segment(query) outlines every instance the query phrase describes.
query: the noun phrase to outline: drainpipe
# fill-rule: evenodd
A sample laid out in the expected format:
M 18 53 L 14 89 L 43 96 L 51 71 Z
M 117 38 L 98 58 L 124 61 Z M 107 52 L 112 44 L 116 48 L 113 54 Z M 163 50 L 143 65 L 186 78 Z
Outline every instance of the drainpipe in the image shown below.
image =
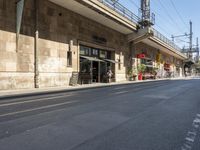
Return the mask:
M 38 5 L 39 7 L 38 2 L 38 0 L 35 0 L 35 32 L 34 47 L 34 84 L 35 88 L 39 88 L 39 77 L 38 62 L 38 39 L 39 35 L 38 26 Z

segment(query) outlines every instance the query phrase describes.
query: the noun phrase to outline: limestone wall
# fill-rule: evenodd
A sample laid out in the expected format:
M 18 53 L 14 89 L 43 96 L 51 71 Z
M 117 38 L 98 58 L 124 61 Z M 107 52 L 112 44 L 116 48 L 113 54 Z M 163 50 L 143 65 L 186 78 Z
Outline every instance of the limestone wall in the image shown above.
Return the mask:
M 27 34 L 24 34 L 20 35 L 19 40 L 18 47 L 17 49 L 16 38 L 16 5 L 15 0 L 0 0 L 0 55 L 0 90 L 8 89 L 27 88 L 33 88 L 34 86 L 33 78 L 34 76 L 33 69 L 34 71 L 33 58 L 33 49 L 34 41 L 33 37 Z M 23 26 L 21 32 L 24 33 L 27 31 L 28 34 L 28 28 L 30 27 L 27 23 L 31 24 L 31 20 L 28 20 L 23 22 Z M 30 31 L 29 34 L 31 34 Z
M 69 77 L 66 81 L 66 76 L 68 77 L 72 71 L 79 71 L 79 41 L 82 41 L 113 49 L 115 51 L 116 55 L 120 54 L 123 56 L 120 56 L 123 63 L 121 69 L 115 68 L 116 77 L 120 80 L 125 80 L 125 66 L 124 62 L 128 59 L 125 59 L 125 53 L 129 53 L 128 44 L 125 36 L 119 33 L 100 24 L 90 20 L 78 14 L 72 12 L 66 9 L 49 2 L 49 1 L 44 0 L 40 2 L 40 18 L 39 25 L 40 41 L 39 45 L 40 49 L 40 81 L 42 86 L 49 86 L 68 85 Z M 67 51 L 69 51 L 69 47 L 70 41 L 73 41 L 72 48 L 71 46 L 73 60 L 72 63 L 72 67 L 67 67 Z M 102 44 L 94 41 L 93 36 L 96 36 L 105 38 L 107 42 Z M 49 76 L 50 73 L 53 77 Z M 116 75 L 121 74 L 119 77 Z M 52 70 L 49 73 L 48 70 Z M 114 57 L 117 59 L 118 56 Z
M 39 25 L 39 30 L 38 51 L 39 87 L 62 86 L 68 86 L 72 71 L 79 71 L 79 41 L 83 41 L 112 49 L 116 54 L 114 59 L 118 60 L 119 54 L 122 64 L 120 70 L 116 65 L 115 71 L 117 80 L 125 80 L 125 74 L 126 70 L 125 68 L 129 55 L 129 51 L 128 44 L 126 40 L 126 36 L 120 33 L 68 10 L 52 3 L 47 0 L 39 0 L 39 17 L 38 21 Z M 0 90 L 9 89 L 30 88 L 34 88 L 34 67 L 35 21 L 35 8 L 33 0 L 26 0 L 25 5 L 24 13 L 22 21 L 22 25 L 18 42 L 16 42 L 16 0 L 0 0 L 0 67 Z M 67 66 L 67 51 L 72 50 L 72 66 Z M 98 36 L 106 39 L 106 43 L 99 43 L 93 40 L 93 36 Z M 71 46 L 69 41 L 73 41 Z

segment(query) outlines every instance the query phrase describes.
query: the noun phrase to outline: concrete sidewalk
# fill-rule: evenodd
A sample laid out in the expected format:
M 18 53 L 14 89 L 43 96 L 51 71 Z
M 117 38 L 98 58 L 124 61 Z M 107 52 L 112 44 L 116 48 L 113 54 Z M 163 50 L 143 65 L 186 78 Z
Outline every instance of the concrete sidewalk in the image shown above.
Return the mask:
M 39 95 L 50 94 L 66 92 L 82 90 L 97 88 L 101 88 L 104 87 L 120 85 L 135 84 L 140 84 L 150 82 L 155 82 L 171 80 L 176 80 L 187 79 L 185 78 L 173 78 L 169 79 L 161 79 L 151 80 L 133 81 L 125 81 L 121 82 L 105 83 L 86 84 L 84 85 L 69 86 L 63 87 L 50 87 L 42 88 L 24 89 L 10 90 L 6 90 L 0 91 L 0 99 L 11 98 L 21 97 L 26 96 L 30 96 Z

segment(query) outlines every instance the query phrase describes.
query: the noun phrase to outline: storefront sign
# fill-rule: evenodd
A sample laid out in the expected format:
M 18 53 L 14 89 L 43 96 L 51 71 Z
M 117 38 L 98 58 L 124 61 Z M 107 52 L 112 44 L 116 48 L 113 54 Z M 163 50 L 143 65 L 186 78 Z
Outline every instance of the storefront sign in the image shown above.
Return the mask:
M 102 44 L 106 44 L 107 42 L 107 40 L 105 38 L 94 35 L 93 34 L 92 38 L 94 42 Z
M 137 58 L 145 58 L 145 54 L 137 54 Z

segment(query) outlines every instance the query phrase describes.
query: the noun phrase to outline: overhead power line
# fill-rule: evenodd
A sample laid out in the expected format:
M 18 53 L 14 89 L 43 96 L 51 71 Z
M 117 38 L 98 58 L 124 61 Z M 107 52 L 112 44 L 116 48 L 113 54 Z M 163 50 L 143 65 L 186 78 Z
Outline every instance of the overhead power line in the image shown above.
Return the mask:
M 180 19 L 183 23 L 185 25 L 186 29 L 189 29 L 183 18 L 176 7 L 173 1 L 171 0 L 170 1 L 171 3 L 176 12 Z
M 180 39 L 176 39 L 176 42 L 188 43 L 190 42 Z
M 140 9 L 140 6 L 137 5 L 134 0 L 129 0 L 133 5 L 139 9 Z
M 157 24 L 155 24 L 156 26 L 166 34 L 169 36 L 171 36 L 171 35 L 166 29 L 162 27 Z
M 167 15 L 173 24 L 174 23 L 176 26 L 178 30 L 179 28 L 179 30 L 182 34 L 182 31 L 180 27 L 174 19 L 170 14 L 166 8 L 161 1 L 162 0 L 157 0 L 162 8 L 163 8 Z
M 158 25 L 157 21 L 155 24 L 156 27 L 163 31 L 166 35 L 170 37 L 172 35 L 168 32 L 170 31 L 167 31 L 165 24 L 162 25 L 162 27 Z M 136 8 L 138 8 L 139 11 L 140 7 L 135 1 L 136 0 L 129 0 Z M 164 17 L 156 11 L 153 9 L 151 10 L 157 15 L 155 16 L 160 16 L 158 18 L 160 19 L 164 19 Z M 169 21 L 168 23 L 171 23 L 172 27 L 174 24 Z M 166 20 L 167 19 L 163 20 L 166 21 Z
M 161 26 L 160 26 L 156 23 L 155 22 L 155 26 L 161 30 L 168 36 L 170 37 L 171 35 L 172 34 L 168 31 L 167 31 L 166 27 L 164 27 L 162 26 L 166 24 L 164 24 Z M 163 20 L 164 18 L 165 17 L 156 11 L 154 10 L 156 9 L 152 9 L 153 12 L 158 16 L 159 16 L 159 19 Z M 138 8 L 139 11 L 140 7 L 135 1 L 136 0 L 129 0 L 136 8 Z M 168 16 L 169 22 L 167 23 L 170 23 L 173 27 L 175 22 L 176 25 L 176 22 L 172 19 L 171 15 L 169 18 Z M 164 21 L 166 22 L 166 18 Z M 177 24 L 176 27 L 178 27 Z

